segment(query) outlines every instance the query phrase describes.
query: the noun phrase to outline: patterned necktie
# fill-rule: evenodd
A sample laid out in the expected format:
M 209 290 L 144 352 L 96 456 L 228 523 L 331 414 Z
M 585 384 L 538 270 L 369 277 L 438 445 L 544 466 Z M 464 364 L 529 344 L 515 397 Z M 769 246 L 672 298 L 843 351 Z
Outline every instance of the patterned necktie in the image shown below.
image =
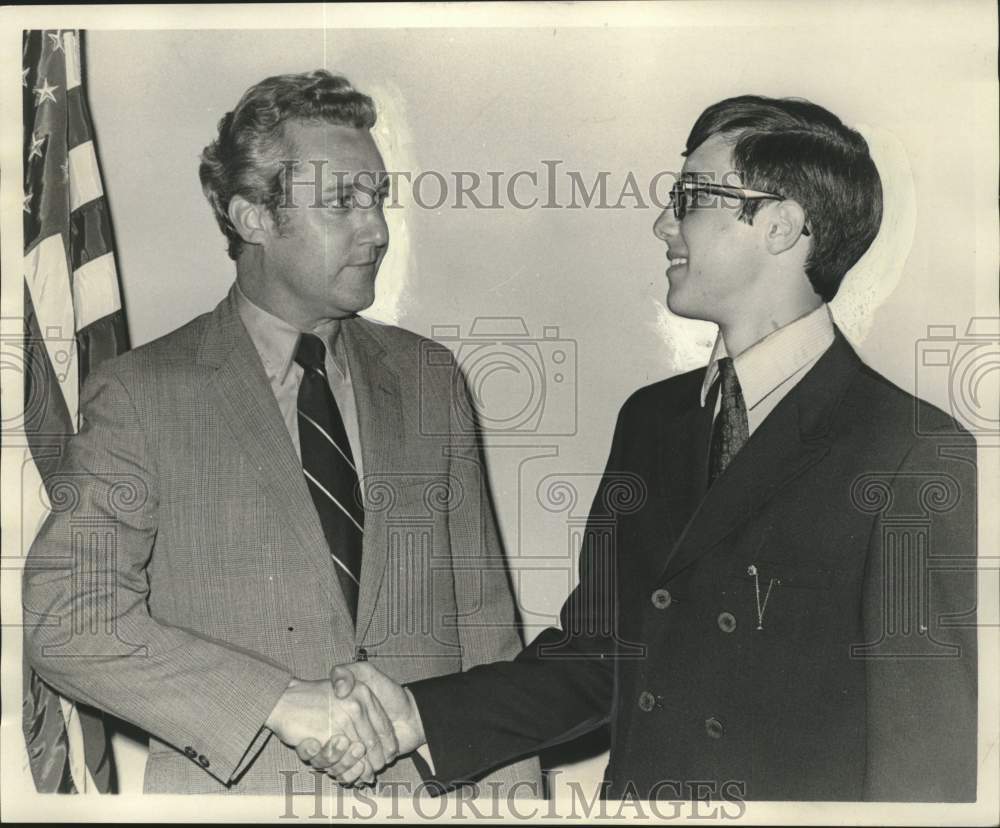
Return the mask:
M 749 434 L 747 410 L 732 358 L 724 356 L 718 363 L 721 386 L 721 405 L 713 427 L 709 460 L 709 487 L 720 476 L 749 438 Z
M 364 510 L 358 499 L 358 476 L 343 421 L 328 382 L 325 366 L 326 349 L 322 340 L 313 334 L 301 334 L 294 360 L 304 369 L 297 400 L 298 424 L 303 471 L 323 528 L 345 597 L 352 616 L 356 619 L 362 552 Z

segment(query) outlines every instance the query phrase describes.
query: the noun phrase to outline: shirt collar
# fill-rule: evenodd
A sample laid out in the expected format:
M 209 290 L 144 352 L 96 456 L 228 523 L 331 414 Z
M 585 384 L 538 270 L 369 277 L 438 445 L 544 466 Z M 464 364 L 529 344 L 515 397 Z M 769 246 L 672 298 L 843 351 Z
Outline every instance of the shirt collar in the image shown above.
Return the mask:
M 834 325 L 828 306 L 824 303 L 814 310 L 768 335 L 734 358 L 733 363 L 748 410 L 753 408 L 780 385 L 805 366 L 819 357 L 834 340 Z M 705 405 L 710 390 L 718 375 L 718 360 L 728 355 L 721 332 L 717 337 L 710 361 L 707 367 L 701 391 L 701 406 Z
M 248 332 L 269 377 L 277 379 L 279 383 L 284 383 L 293 364 L 300 334 L 299 329 L 260 307 L 248 298 L 236 281 L 234 288 L 239 315 Z M 317 327 L 311 332 L 322 338 L 333 358 L 334 365 L 342 374 L 346 374 L 340 340 L 340 320 L 332 320 Z

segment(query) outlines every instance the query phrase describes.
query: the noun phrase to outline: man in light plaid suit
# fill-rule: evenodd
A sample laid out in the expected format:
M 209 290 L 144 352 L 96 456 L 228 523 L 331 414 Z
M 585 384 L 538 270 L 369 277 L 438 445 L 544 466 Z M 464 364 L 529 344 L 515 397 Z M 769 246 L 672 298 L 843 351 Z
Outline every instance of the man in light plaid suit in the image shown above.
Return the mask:
M 345 698 L 330 683 L 333 665 L 368 659 L 400 683 L 441 675 L 513 656 L 521 647 L 510 585 L 475 433 L 463 425 L 469 397 L 449 351 L 404 330 L 357 317 L 374 299 L 374 281 L 389 240 L 382 209 L 387 173 L 369 131 L 375 120 L 374 105 L 343 78 L 320 71 L 269 78 L 248 90 L 202 155 L 201 180 L 238 270 L 236 282 L 220 306 L 173 333 L 100 366 L 83 389 L 82 426 L 69 449 L 54 489 L 53 510 L 31 551 L 24 583 L 25 615 L 45 620 L 25 629 L 26 647 L 35 670 L 57 690 L 135 724 L 151 735 L 144 787 L 147 792 L 285 793 L 327 782 L 301 761 L 337 733 L 366 745 L 370 758 L 350 781 L 372 782 L 372 769 L 394 759 L 397 742 L 387 721 L 362 685 Z M 532 759 L 499 769 L 490 779 L 498 793 L 512 782 L 539 792 L 538 762 Z M 379 782 L 420 784 L 417 764 L 404 756 L 379 775 Z M 318 186 L 297 186 L 313 170 Z

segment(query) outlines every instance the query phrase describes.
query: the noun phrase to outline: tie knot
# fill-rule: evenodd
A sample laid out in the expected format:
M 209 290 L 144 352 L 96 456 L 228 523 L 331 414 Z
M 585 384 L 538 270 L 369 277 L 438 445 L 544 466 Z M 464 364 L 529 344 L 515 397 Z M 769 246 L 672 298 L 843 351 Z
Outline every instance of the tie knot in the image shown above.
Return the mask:
M 718 359 L 718 368 L 723 389 L 734 384 L 738 384 L 738 378 L 736 373 L 733 359 L 729 356 Z
M 295 361 L 305 369 L 312 369 L 325 374 L 325 365 L 326 347 L 321 338 L 313 334 L 304 333 L 300 337 L 295 356 Z

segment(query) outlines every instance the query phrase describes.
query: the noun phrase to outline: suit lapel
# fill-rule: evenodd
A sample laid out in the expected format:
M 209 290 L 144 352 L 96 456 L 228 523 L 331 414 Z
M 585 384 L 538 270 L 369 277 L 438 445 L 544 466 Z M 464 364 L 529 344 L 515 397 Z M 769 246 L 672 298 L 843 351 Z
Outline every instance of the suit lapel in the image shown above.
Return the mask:
M 808 468 L 821 460 L 830 449 L 830 419 L 860 362 L 838 330 L 834 343 L 807 374 L 772 411 L 707 493 L 705 487 L 710 428 L 695 431 L 692 443 L 699 443 L 692 451 L 701 452 L 701 463 L 690 478 L 692 497 L 697 499 L 699 491 L 705 493 L 673 547 L 662 575 L 663 580 L 672 578 L 757 512 L 779 491 Z
M 364 481 L 362 485 L 366 495 L 372 482 L 407 469 L 403 431 L 402 401 L 397 368 L 390 354 L 381 344 L 365 320 L 357 318 L 344 323 L 341 330 L 357 407 L 361 444 Z M 388 553 L 387 515 L 385 510 L 366 510 L 361 580 L 356 630 L 358 642 L 362 641 L 371 622 L 385 575 Z
M 351 628 L 352 621 L 330 561 L 330 551 L 303 475 L 301 465 L 255 348 L 241 321 L 231 297 L 217 307 L 215 323 L 208 330 L 202 344 L 201 360 L 217 367 L 206 387 L 206 397 L 218 410 L 221 418 L 244 454 L 250 461 L 261 486 L 298 541 L 308 564 L 315 569 L 318 582 L 332 604 L 336 628 Z
M 707 463 L 715 396 L 714 391 L 703 408 L 695 395 L 692 405 L 673 418 L 665 421 L 659 461 L 659 472 L 664 476 L 665 510 L 670 520 L 671 550 L 683 533 L 691 518 L 701 502 L 707 483 Z

